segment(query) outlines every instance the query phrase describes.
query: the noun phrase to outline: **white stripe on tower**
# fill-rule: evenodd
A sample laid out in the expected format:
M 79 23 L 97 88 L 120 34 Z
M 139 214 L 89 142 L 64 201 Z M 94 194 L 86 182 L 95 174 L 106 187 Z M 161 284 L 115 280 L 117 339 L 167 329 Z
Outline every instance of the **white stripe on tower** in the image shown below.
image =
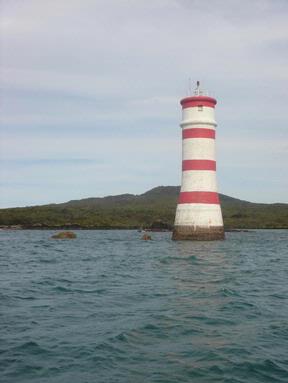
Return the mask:
M 214 98 L 201 95 L 198 84 L 195 96 L 185 98 L 181 100 L 182 110 L 182 180 L 180 193 L 176 211 L 175 224 L 172 238 L 176 240 L 188 239 L 191 240 L 207 240 L 224 239 L 224 232 L 222 214 L 217 190 L 216 173 L 215 138 L 215 129 L 217 125 L 215 120 L 214 109 L 217 102 Z

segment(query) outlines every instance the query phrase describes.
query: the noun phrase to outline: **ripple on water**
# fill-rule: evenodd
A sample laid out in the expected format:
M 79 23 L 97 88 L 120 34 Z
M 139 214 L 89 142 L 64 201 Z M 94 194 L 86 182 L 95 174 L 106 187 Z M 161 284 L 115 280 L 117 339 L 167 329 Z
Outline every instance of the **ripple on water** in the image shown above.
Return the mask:
M 160 259 L 160 263 L 167 264 L 180 263 L 184 262 L 191 263 L 195 263 L 195 264 L 199 263 L 199 259 L 195 255 L 191 255 L 186 257 L 181 257 L 167 256 Z

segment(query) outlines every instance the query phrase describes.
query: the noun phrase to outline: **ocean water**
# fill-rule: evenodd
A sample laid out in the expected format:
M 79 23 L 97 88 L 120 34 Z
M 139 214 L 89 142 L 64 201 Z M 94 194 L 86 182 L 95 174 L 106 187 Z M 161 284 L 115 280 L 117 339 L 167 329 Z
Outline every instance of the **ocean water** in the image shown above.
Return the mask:
M 242 233 L 227 233 L 226 242 L 174 242 L 170 240 L 171 233 L 152 233 L 153 241 L 141 241 L 141 233 L 134 231 L 77 231 L 75 240 L 51 240 L 52 231 L 0 231 L 0 382 L 32 382 L 75 383 L 94 382 L 121 383 L 160 382 L 164 383 L 199 382 L 259 383 L 288 382 L 288 230 L 256 230 Z

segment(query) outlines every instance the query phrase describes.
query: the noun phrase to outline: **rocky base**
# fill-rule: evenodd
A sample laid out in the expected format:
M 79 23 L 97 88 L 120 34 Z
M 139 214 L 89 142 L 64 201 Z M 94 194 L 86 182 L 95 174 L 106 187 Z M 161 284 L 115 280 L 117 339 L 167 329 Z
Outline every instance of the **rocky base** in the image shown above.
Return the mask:
M 226 239 L 225 238 L 224 226 L 201 227 L 187 226 L 175 226 L 173 232 L 172 236 L 172 240 L 188 240 L 203 241 L 222 240 Z
M 51 238 L 56 239 L 72 239 L 76 238 L 76 234 L 72 232 L 67 231 L 65 232 L 60 232 L 52 236 Z

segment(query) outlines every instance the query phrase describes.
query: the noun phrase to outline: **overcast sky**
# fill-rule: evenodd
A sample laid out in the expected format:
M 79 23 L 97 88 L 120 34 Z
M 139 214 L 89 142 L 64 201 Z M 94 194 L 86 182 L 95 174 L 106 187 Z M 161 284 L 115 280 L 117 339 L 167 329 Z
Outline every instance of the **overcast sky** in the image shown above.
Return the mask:
M 33 205 L 130 192 L 138 194 L 158 185 L 179 185 L 181 178 L 181 132 L 179 125 L 181 114 L 179 100 L 187 94 L 189 77 L 194 82 L 200 80 L 204 88 L 219 101 L 216 109 L 217 129 L 217 165 L 219 192 L 235 197 L 257 202 L 288 202 L 288 21 L 288 0 L 215 0 L 211 1 L 182 0 L 1 0 L 1 77 L 2 81 L 1 102 L 1 207 Z

